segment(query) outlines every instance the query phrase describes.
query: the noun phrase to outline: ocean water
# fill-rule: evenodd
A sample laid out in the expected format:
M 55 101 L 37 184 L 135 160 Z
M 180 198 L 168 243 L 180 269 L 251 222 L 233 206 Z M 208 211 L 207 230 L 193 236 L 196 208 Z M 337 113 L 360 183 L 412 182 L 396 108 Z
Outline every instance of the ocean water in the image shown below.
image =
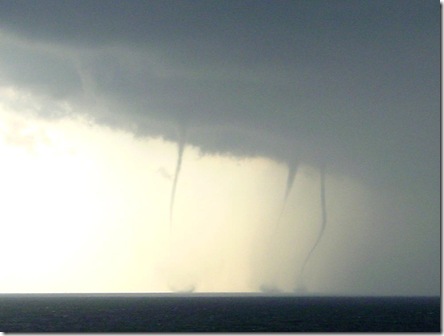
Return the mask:
M 440 332 L 440 297 L 316 297 L 274 296 L 205 295 L 201 294 L 189 295 L 81 295 L 14 295 L 0 295 L 0 331 L 9 332 L 206 332 L 363 332 Z

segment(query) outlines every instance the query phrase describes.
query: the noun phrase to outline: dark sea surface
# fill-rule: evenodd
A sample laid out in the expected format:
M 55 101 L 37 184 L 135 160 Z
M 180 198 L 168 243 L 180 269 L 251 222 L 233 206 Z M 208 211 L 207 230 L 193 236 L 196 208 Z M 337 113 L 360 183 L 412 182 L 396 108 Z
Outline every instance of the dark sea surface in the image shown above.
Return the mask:
M 0 331 L 9 332 L 206 332 L 360 332 L 368 331 L 377 332 L 440 332 L 440 297 L 315 297 L 239 295 L 207 295 L 203 294 L 185 295 L 150 294 L 144 295 L 95 295 L 79 294 L 63 295 L 59 294 L 9 295 L 2 294 L 0 298 Z

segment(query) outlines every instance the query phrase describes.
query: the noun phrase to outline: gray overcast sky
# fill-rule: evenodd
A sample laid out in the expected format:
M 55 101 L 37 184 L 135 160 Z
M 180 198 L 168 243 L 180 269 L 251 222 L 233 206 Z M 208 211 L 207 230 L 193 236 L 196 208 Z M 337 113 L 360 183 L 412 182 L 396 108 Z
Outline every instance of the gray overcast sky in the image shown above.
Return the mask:
M 75 65 L 82 68 L 98 92 L 126 105 L 107 116 L 107 120 L 116 124 L 138 120 L 141 133 L 158 133 L 171 138 L 171 131 L 160 129 L 144 129 L 149 120 L 171 123 L 187 124 L 189 128 L 221 130 L 209 136 L 204 132 L 193 132 L 189 140 L 207 151 L 229 151 L 243 155 L 262 154 L 284 160 L 291 155 L 312 160 L 315 152 L 325 160 L 366 165 L 368 174 L 387 183 L 391 171 L 396 171 L 396 177 L 410 181 L 424 175 L 438 179 L 439 149 L 439 6 L 433 1 L 222 1 L 141 1 L 104 3 L 100 1 L 27 1 L 1 2 L 1 26 L 4 31 L 37 43 L 41 41 L 65 50 L 64 54 L 32 50 L 17 57 L 20 47 L 5 45 L 2 60 L 3 81 L 17 83 L 60 97 L 72 97 L 85 89 Z M 411 161 L 421 162 L 422 167 L 411 165 Z M 291 143 L 297 148 L 293 153 Z
M 438 1 L 417 0 L 387 1 L 340 0 L 286 1 L 48 1 L 35 1 L 0 1 L 0 85 L 12 85 L 48 97 L 90 107 L 90 113 L 97 121 L 117 128 L 128 129 L 141 136 L 160 136 L 176 142 L 178 128 L 185 127 L 188 131 L 187 142 L 207 153 L 221 153 L 238 157 L 262 156 L 289 163 L 296 161 L 316 166 L 325 161 L 328 171 L 355 178 L 390 197 L 399 197 L 404 207 L 415 213 L 408 225 L 427 237 L 439 235 L 440 176 L 440 6 Z M 425 253 L 430 257 L 435 281 L 439 275 L 439 239 L 434 239 Z M 93 108 L 104 103 L 106 108 Z

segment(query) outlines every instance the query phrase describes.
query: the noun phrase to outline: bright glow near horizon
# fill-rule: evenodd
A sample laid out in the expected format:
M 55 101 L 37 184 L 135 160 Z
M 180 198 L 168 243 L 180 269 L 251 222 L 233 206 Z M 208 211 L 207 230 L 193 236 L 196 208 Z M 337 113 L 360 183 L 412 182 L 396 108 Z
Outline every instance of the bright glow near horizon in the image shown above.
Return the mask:
M 221 281 L 204 284 L 210 292 L 226 285 L 229 290 L 250 290 L 241 273 L 230 268 L 245 268 L 248 257 L 248 230 L 238 224 L 256 217 L 241 210 L 257 200 L 257 194 L 271 191 L 268 184 L 257 184 L 257 179 L 265 179 L 277 164 L 261 159 L 238 161 L 216 157 L 200 157 L 196 149 L 186 148 L 186 159 L 177 196 L 173 233 L 169 242 L 168 205 L 177 145 L 159 140 L 136 139 L 128 134 L 111 130 L 80 119 L 69 119 L 50 121 L 37 118 L 27 111 L 12 111 L 10 105 L 2 103 L 0 153 L 3 159 L 0 198 L 3 210 L 0 215 L 3 226 L 2 262 L 5 272 L 0 281 L 2 290 L 7 292 L 74 291 L 157 291 L 179 290 L 190 281 L 196 282 L 196 273 L 219 271 L 217 265 L 231 259 L 226 273 L 235 277 L 216 277 Z M 17 100 L 19 93 L 11 90 L 3 92 L 4 97 Z M 228 202 L 223 200 L 226 194 L 232 195 Z M 227 229 L 225 223 L 232 223 Z M 194 230 L 201 230 L 197 236 Z
M 273 233 L 282 204 L 286 173 L 283 165 L 264 158 L 237 159 L 221 156 L 202 156 L 196 148 L 186 146 L 176 197 L 172 231 L 169 227 L 169 204 L 172 182 L 177 156 L 177 144 L 157 139 L 137 138 L 128 133 L 100 126 L 83 118 L 47 120 L 36 117 L 31 110 L 42 105 L 38 98 L 22 95 L 15 89 L 1 91 L 0 116 L 0 152 L 2 163 L 0 176 L 1 234 L 3 241 L 0 246 L 2 270 L 0 281 L 1 292 L 165 292 L 192 289 L 202 292 L 239 292 L 258 291 L 264 285 L 287 291 L 293 291 L 299 269 L 319 230 L 320 216 L 318 169 L 304 165 L 299 170 L 277 236 Z M 317 254 L 310 263 L 306 276 L 309 289 L 326 290 L 341 286 L 341 274 L 348 271 L 353 259 L 350 249 L 358 253 L 363 241 L 354 232 L 373 233 L 366 225 L 370 219 L 367 204 L 371 204 L 371 193 L 358 183 L 347 178 L 328 176 L 329 227 Z

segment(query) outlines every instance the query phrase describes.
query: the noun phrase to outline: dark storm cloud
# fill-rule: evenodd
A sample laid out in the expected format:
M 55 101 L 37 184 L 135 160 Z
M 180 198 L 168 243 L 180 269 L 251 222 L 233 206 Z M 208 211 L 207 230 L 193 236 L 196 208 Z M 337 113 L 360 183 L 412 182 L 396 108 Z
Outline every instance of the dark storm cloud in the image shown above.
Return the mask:
M 60 52 L 45 53 L 44 49 L 30 48 L 27 54 L 8 47 L 1 62 L 4 81 L 46 92 L 57 97 L 78 97 L 85 88 L 84 75 L 89 76 L 96 94 L 114 102 L 115 109 L 105 116 L 96 116 L 116 126 L 137 122 L 139 134 L 163 136 L 177 141 L 174 129 L 152 125 L 154 120 L 161 125 L 187 124 L 190 131 L 186 140 L 207 152 L 219 152 L 237 155 L 263 155 L 285 161 L 299 159 L 318 164 L 320 158 L 331 167 L 382 185 L 392 183 L 412 187 L 415 182 L 433 185 L 439 173 L 439 5 L 431 1 L 98 1 L 5 1 L 0 3 L 0 27 L 12 39 L 16 36 L 31 45 L 41 43 L 57 47 Z

